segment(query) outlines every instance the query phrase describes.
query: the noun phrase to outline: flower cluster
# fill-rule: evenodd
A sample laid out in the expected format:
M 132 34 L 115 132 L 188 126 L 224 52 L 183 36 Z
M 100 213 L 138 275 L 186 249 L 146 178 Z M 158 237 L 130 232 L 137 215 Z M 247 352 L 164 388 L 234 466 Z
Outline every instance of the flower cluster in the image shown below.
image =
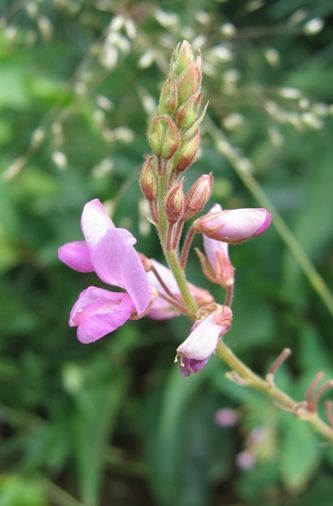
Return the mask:
M 140 177 L 140 185 L 147 202 L 150 221 L 154 224 L 160 239 L 167 266 L 138 253 L 134 247 L 136 240 L 129 231 L 116 227 L 98 199 L 92 200 L 84 206 L 81 223 L 84 241 L 67 243 L 59 249 L 59 259 L 70 267 L 80 272 L 94 272 L 102 282 L 118 289 L 114 291 L 94 286 L 89 287 L 81 293 L 70 314 L 69 325 L 77 327 L 78 339 L 83 343 L 91 343 L 115 330 L 129 319 L 137 319 L 146 316 L 156 319 L 169 319 L 184 313 L 193 323 L 190 334 L 176 350 L 176 359 L 179 358 L 181 375 L 186 376 L 199 371 L 207 362 L 216 349 L 219 340 L 230 329 L 232 318 L 231 303 L 234 281 L 234 269 L 228 256 L 228 245 L 240 243 L 263 233 L 270 226 L 271 216 L 265 209 L 247 209 L 223 210 L 219 204 L 215 204 L 208 213 L 198 217 L 207 203 L 213 191 L 214 181 L 212 175 L 205 174 L 198 178 L 188 191 L 184 192 L 184 173 L 196 159 L 200 141 L 199 127 L 205 112 L 205 106 L 201 111 L 201 55 L 195 56 L 189 43 L 185 41 L 176 47 L 171 59 L 169 75 L 163 87 L 156 114 L 148 126 L 148 140 L 152 153 L 145 158 Z M 223 305 L 216 303 L 211 294 L 206 290 L 189 283 L 186 277 L 186 265 L 194 234 L 202 234 L 204 253 L 197 249 L 203 272 L 210 281 L 219 285 L 226 290 L 226 298 Z M 187 236 L 181 238 L 186 224 Z

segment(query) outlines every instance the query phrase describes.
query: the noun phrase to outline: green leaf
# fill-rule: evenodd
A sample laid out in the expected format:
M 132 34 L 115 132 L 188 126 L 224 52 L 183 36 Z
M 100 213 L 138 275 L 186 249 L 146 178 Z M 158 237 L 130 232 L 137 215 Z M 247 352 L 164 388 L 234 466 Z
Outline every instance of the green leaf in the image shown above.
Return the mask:
M 286 423 L 280 447 L 281 456 L 280 461 L 280 470 L 282 479 L 286 487 L 291 491 L 295 492 L 304 489 L 308 481 L 315 471 L 318 464 L 320 450 L 317 437 L 309 426 L 295 417 L 286 417 Z
M 113 371 L 108 373 L 106 369 L 110 370 L 110 364 L 107 356 L 97 364 L 95 364 L 98 373 L 96 378 L 89 382 L 76 394 L 75 399 L 79 408 L 74 417 L 74 431 L 76 455 L 79 477 L 79 484 L 81 500 L 85 506 L 97 506 L 107 446 L 122 402 L 127 384 L 127 373 L 126 369 Z

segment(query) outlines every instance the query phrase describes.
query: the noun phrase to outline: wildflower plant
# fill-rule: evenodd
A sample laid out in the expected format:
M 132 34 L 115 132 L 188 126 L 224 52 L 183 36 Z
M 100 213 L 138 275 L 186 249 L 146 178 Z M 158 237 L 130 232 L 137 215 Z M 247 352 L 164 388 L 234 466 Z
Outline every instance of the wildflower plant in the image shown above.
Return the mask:
M 317 407 L 320 396 L 333 384 L 329 380 L 315 391 L 322 376 L 317 376 L 310 386 L 305 401 L 297 402 L 275 386 L 274 377 L 277 368 L 290 355 L 290 349 L 285 349 L 274 362 L 265 379 L 259 377 L 238 358 L 227 345 L 225 336 L 232 325 L 232 303 L 235 279 L 235 270 L 229 257 L 229 248 L 262 234 L 269 228 L 273 216 L 264 208 L 223 210 L 221 203 L 210 204 L 209 210 L 205 211 L 213 191 L 214 179 L 212 174 L 202 174 L 186 192 L 184 186 L 186 174 L 196 159 L 200 144 L 200 125 L 203 121 L 207 105 L 202 103 L 201 83 L 202 79 L 202 61 L 200 52 L 196 56 L 190 44 L 186 40 L 175 47 L 170 63 L 169 74 L 163 86 L 157 109 L 148 126 L 147 135 L 151 153 L 146 155 L 140 175 L 140 184 L 147 206 L 147 219 L 155 227 L 165 259 L 165 265 L 146 257 L 135 249 L 136 240 L 128 230 L 115 226 L 98 198 L 88 202 L 83 209 L 81 224 L 84 241 L 67 243 L 59 249 L 59 259 L 78 272 L 94 272 L 102 282 L 117 289 L 116 291 L 90 286 L 80 294 L 71 311 L 69 325 L 77 328 L 78 339 L 85 344 L 91 343 L 114 331 L 128 320 L 146 317 L 159 320 L 166 320 L 182 314 L 192 322 L 189 332 L 176 349 L 175 354 L 182 376 L 199 373 L 214 353 L 231 368 L 228 378 L 241 386 L 248 386 L 263 392 L 273 399 L 278 406 L 310 424 L 328 440 L 333 441 L 333 420 L 330 402 L 326 403 L 328 424 L 318 416 Z M 210 282 L 220 286 L 225 300 L 216 300 L 208 290 L 194 285 L 187 279 L 187 263 L 195 233 L 203 238 L 203 248 L 195 248 L 204 275 Z

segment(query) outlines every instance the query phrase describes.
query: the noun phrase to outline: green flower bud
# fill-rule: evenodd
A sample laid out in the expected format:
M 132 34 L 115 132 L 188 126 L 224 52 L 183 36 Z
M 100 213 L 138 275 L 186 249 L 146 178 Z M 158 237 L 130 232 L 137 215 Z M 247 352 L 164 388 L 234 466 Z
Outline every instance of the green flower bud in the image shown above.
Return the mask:
M 195 59 L 191 45 L 186 40 L 177 45 L 171 59 L 171 71 L 175 72 L 179 76 Z
M 177 222 L 182 215 L 184 206 L 184 198 L 183 185 L 183 181 L 180 181 L 168 191 L 164 201 L 164 207 L 166 214 L 168 222 L 172 224 Z
M 157 193 L 157 179 L 155 171 L 155 167 L 154 158 L 151 156 L 147 156 L 146 160 L 143 165 L 140 177 L 140 185 L 143 193 L 145 197 L 148 201 L 152 201 L 156 199 Z
M 179 77 L 177 82 L 178 98 L 179 104 L 184 104 L 193 94 L 197 94 L 200 91 L 202 75 L 201 74 L 201 58 L 202 57 L 198 56 L 195 62 L 191 62 L 187 68 L 183 72 Z
M 148 141 L 150 145 L 153 152 L 157 155 L 159 155 L 166 159 L 170 159 L 175 153 L 178 148 L 179 144 L 179 135 L 178 130 L 175 124 L 169 116 L 156 116 L 151 122 L 148 128 Z
M 178 97 L 177 86 L 175 80 L 169 77 L 164 84 L 161 94 L 159 103 L 158 112 L 161 116 L 163 114 L 167 114 L 173 116 L 178 106 Z
M 182 142 L 174 157 L 173 169 L 177 172 L 180 173 L 184 171 L 190 167 L 195 161 L 200 144 L 200 134 L 198 128 L 193 137 L 187 140 Z
M 204 174 L 205 175 L 200 176 L 191 187 L 185 197 L 184 210 L 183 219 L 185 221 L 191 218 L 197 214 L 202 210 L 209 199 L 211 195 L 213 188 L 214 181 L 212 176 Z
M 201 93 L 197 93 L 199 94 L 192 95 L 182 106 L 178 108 L 175 119 L 176 123 L 179 128 L 186 129 L 188 128 L 196 121 L 198 114 L 201 101 Z

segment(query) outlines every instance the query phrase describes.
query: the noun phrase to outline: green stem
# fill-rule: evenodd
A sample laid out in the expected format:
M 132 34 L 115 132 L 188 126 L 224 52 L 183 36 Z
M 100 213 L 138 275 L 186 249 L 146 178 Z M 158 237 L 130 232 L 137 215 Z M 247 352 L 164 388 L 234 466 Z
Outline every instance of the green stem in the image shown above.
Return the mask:
M 186 306 L 189 310 L 189 316 L 192 320 L 196 320 L 196 314 L 198 307 L 195 301 L 190 292 L 186 278 L 184 270 L 180 266 L 178 255 L 176 250 L 172 250 L 170 251 L 166 251 L 165 254 L 169 265 L 174 275 L 182 295 L 184 302 Z
M 156 227 L 161 243 L 162 248 L 167 261 L 170 268 L 173 273 L 179 288 L 185 304 L 189 311 L 189 317 L 193 320 L 197 319 L 195 317 L 198 307 L 190 292 L 186 278 L 184 269 L 181 269 L 178 251 L 178 244 L 175 249 L 168 249 L 168 223 L 165 212 L 163 202 L 168 189 L 168 176 L 166 170 L 164 174 L 160 174 L 159 179 L 158 210 L 158 223 Z M 165 161 L 159 157 L 157 157 L 157 164 L 165 163 Z
M 282 408 L 293 413 L 299 418 L 307 422 L 320 434 L 327 440 L 333 443 L 333 429 L 320 418 L 316 412 L 312 412 L 289 396 L 281 390 L 277 388 L 272 380 L 264 380 L 247 367 L 240 359 L 238 359 L 222 340 L 219 340 L 216 350 L 217 355 L 234 371 L 236 372 L 239 379 L 239 383 L 245 386 L 249 386 L 256 390 L 261 392 L 272 399 Z

